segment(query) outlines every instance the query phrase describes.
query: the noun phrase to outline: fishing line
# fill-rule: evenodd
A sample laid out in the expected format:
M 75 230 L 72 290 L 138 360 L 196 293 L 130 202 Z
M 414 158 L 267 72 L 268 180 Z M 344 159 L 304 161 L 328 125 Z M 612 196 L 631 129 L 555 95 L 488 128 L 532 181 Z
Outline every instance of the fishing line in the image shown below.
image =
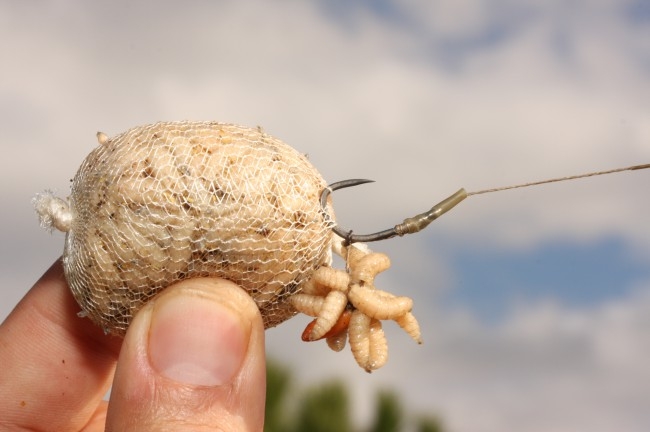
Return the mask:
M 640 165 L 636 165 L 627 167 L 608 170 L 603 171 L 599 171 L 582 174 L 556 178 L 532 182 L 514 185 L 500 187 L 487 189 L 471 192 L 467 192 L 467 196 L 477 195 L 495 192 L 512 189 L 521 188 L 545 184 L 565 181 L 583 178 L 603 175 L 627 171 L 643 170 L 644 169 L 650 168 L 650 164 L 644 164 Z

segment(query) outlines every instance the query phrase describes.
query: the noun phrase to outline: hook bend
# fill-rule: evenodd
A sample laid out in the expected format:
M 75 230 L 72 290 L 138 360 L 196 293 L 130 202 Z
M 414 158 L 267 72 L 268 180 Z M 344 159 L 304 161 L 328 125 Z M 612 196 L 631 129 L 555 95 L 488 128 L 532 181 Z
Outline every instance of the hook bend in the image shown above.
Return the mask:
M 346 230 L 337 225 L 332 228 L 333 232 L 345 240 L 346 245 L 358 242 L 372 242 L 391 238 L 397 236 L 419 232 L 440 216 L 445 213 L 465 199 L 469 194 L 462 188 L 427 211 L 406 219 L 401 223 L 389 229 L 365 235 L 353 234 L 353 230 Z M 320 201 L 321 207 L 324 213 L 327 214 L 327 198 L 333 191 L 362 184 L 373 182 L 372 180 L 362 179 L 350 179 L 333 183 L 326 187 L 321 194 Z

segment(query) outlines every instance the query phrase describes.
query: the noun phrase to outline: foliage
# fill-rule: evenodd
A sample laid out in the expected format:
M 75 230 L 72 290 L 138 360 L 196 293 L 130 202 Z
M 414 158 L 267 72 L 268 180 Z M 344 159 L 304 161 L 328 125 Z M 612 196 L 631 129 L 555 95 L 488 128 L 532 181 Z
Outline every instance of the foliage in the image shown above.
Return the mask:
M 403 410 L 399 400 L 397 394 L 391 391 L 383 390 L 378 393 L 376 400 L 376 414 L 369 432 L 395 432 L 400 431 L 403 421 Z
M 287 414 L 286 405 L 291 385 L 291 374 L 288 368 L 282 366 L 272 361 L 267 361 L 267 378 L 265 416 L 265 425 L 264 430 L 267 432 L 283 432 L 289 430 L 288 425 L 289 419 Z
M 302 400 L 297 415 L 297 423 L 296 432 L 328 432 L 332 431 L 343 432 L 352 432 L 353 430 L 350 419 L 349 400 L 346 388 L 341 381 L 334 381 L 329 383 L 325 383 L 308 390 Z
M 443 432 L 442 425 L 438 419 L 430 415 L 413 418 L 406 416 L 398 394 L 391 390 L 382 390 L 377 393 L 376 398 L 375 414 L 368 429 L 362 429 L 355 426 L 352 419 L 352 407 L 347 386 L 341 381 L 335 380 L 319 384 L 306 389 L 296 391 L 293 387 L 292 375 L 289 368 L 269 360 L 267 368 L 267 395 L 264 432 L 396 432 L 408 430 L 419 432 Z
M 438 419 L 430 417 L 423 417 L 418 420 L 417 425 L 417 432 L 443 432 L 443 429 L 441 423 Z

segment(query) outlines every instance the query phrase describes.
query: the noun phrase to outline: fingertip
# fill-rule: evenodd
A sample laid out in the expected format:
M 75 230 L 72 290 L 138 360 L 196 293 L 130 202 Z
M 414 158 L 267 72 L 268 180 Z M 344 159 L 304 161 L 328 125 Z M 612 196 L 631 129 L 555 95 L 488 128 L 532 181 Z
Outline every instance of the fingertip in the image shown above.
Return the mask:
M 171 286 L 138 313 L 126 335 L 117 370 L 109 407 L 109 423 L 128 418 L 133 430 L 153 421 L 162 426 L 164 422 L 185 423 L 194 427 L 205 426 L 233 427 L 237 430 L 260 430 L 263 422 L 265 385 L 264 333 L 261 317 L 256 305 L 247 293 L 231 282 L 219 279 L 193 279 Z
M 187 291 L 175 291 L 155 302 L 151 316 L 148 340 L 148 351 L 150 364 L 158 374 L 183 384 L 202 386 L 217 386 L 229 383 L 240 368 L 247 350 L 250 333 L 250 322 L 243 320 L 240 314 L 218 302 L 206 297 L 204 290 L 193 290 L 192 295 L 187 295 Z

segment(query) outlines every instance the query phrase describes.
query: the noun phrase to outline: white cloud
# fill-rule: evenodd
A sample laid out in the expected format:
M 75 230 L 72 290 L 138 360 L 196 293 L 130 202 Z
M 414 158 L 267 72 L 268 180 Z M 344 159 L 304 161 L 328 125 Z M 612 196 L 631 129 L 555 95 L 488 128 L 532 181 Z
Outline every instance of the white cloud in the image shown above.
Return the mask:
M 393 14 L 383 15 L 364 6 L 324 13 L 327 6 L 285 2 L 221 2 L 194 8 L 167 3 L 98 4 L 72 1 L 33 5 L 19 3 L 0 6 L 0 51 L 6 64 L 0 71 L 0 141 L 5 154 L 0 160 L 0 199 L 5 203 L 2 224 L 2 316 L 59 253 L 63 242 L 40 231 L 28 201 L 35 192 L 52 187 L 65 196 L 70 176 L 93 145 L 98 128 L 112 135 L 137 124 L 163 119 L 213 119 L 261 126 L 307 154 L 329 181 L 355 177 L 374 178 L 379 183 L 336 194 L 337 213 L 344 225 L 360 232 L 382 229 L 426 208 L 463 186 L 470 190 L 650 162 L 650 99 L 647 70 L 648 25 L 629 24 L 621 11 L 629 1 L 571 2 L 537 2 L 478 1 L 415 1 L 394 6 Z M 396 330 L 390 330 L 391 360 L 384 369 L 368 377 L 357 370 L 349 354 L 321 355 L 325 348 L 297 345 L 300 320 L 268 333 L 271 353 L 293 352 L 300 377 L 342 375 L 356 386 L 362 416 L 369 412 L 360 399 L 363 392 L 383 384 L 399 387 L 415 407 L 435 406 L 456 430 L 640 430 L 648 408 L 641 405 L 649 399 L 646 366 L 649 299 L 642 293 L 589 309 L 573 310 L 553 303 L 525 304 L 505 315 L 499 328 L 486 327 L 468 312 L 437 311 L 436 298 L 458 278 L 443 247 L 470 247 L 480 250 L 529 250 L 554 239 L 581 242 L 615 235 L 627 244 L 641 263 L 650 257 L 649 200 L 643 199 L 649 173 L 636 172 L 570 183 L 470 198 L 421 235 L 372 246 L 391 254 L 393 269 L 381 279 L 384 288 L 414 296 L 427 343 L 419 348 Z
M 434 386 L 440 394 L 435 396 L 443 407 L 454 413 L 447 417 L 457 430 L 487 431 L 512 430 L 541 431 L 565 431 L 582 430 L 605 431 L 619 429 L 643 431 L 649 418 L 646 410 L 638 410 L 650 395 L 646 384 L 650 382 L 650 372 L 642 359 L 650 353 L 650 347 L 645 336 L 649 328 L 650 296 L 645 292 L 606 306 L 587 311 L 568 310 L 552 303 L 523 306 L 497 328 L 485 328 L 475 323 L 466 324 L 454 330 L 454 323 L 436 353 Z

